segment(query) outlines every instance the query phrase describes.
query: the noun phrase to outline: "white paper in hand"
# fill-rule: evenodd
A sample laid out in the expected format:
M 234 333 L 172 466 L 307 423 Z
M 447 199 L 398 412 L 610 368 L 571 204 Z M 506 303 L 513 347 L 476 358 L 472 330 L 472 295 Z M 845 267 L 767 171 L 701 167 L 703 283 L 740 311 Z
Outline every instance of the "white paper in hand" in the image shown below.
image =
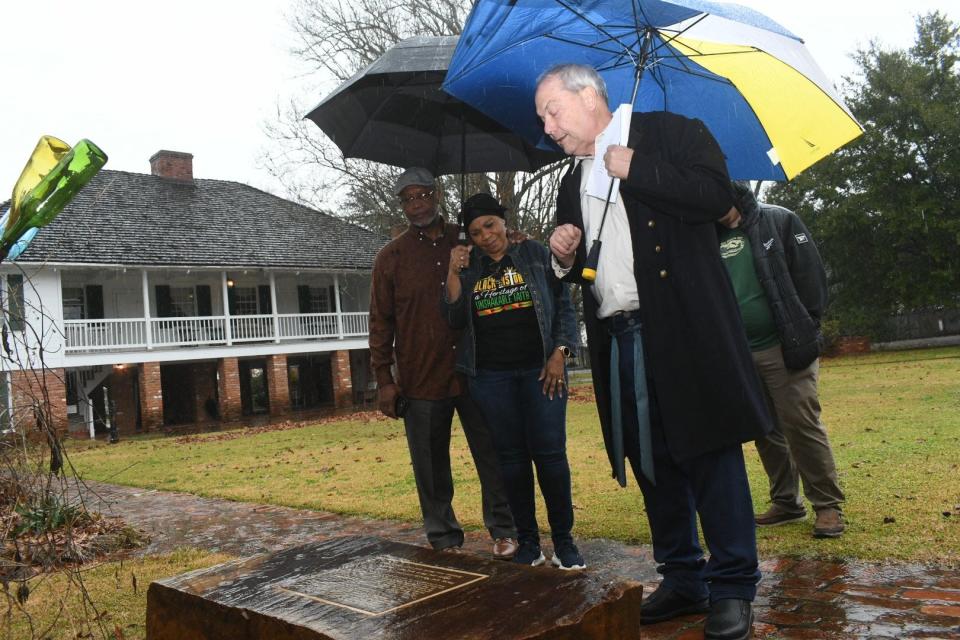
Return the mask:
M 632 104 L 621 104 L 613 114 L 612 120 L 595 141 L 595 155 L 587 185 L 587 194 L 605 201 L 609 191 L 611 204 L 617 201 L 619 187 L 619 179 L 611 178 L 606 169 L 603 159 L 605 152 L 610 145 L 618 145 L 623 146 L 627 145 L 632 113 Z M 611 179 L 615 182 L 611 193 L 610 188 Z

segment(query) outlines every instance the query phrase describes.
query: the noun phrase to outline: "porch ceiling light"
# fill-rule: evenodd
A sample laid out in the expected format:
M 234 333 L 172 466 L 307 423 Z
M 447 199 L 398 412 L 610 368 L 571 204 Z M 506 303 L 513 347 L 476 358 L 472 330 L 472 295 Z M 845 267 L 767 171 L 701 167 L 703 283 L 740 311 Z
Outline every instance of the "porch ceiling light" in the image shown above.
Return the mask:
M 227 287 L 231 288 L 234 287 L 234 283 L 235 284 L 233 279 L 228 278 L 226 282 Z

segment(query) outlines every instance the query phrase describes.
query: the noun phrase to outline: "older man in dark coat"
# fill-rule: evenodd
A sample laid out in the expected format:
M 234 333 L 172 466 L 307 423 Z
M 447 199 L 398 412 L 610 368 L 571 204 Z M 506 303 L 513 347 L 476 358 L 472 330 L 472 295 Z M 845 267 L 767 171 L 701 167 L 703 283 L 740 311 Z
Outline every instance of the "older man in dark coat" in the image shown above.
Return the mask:
M 611 146 L 604 158 L 593 158 L 595 139 L 612 120 L 602 79 L 589 67 L 562 64 L 546 72 L 539 81 L 535 104 L 548 135 L 578 160 L 561 182 L 557 203 L 557 227 L 550 242 L 558 275 L 584 285 L 584 308 L 599 416 L 614 475 L 625 486 L 624 457 L 628 458 L 643 492 L 663 584 L 642 604 L 641 619 L 645 624 L 709 609 L 704 636 L 725 639 L 750 637 L 753 600 L 759 576 L 751 498 L 740 444 L 767 433 L 771 426 L 728 276 L 720 258 L 714 222 L 728 211 L 734 200 L 722 152 L 703 123 L 665 112 L 633 113 L 628 147 Z M 609 175 L 621 178 L 618 202 L 611 203 L 601 230 L 604 202 L 587 193 L 585 175 L 593 161 L 604 162 Z M 589 248 L 599 234 L 603 242 L 595 283 L 580 276 Z M 697 513 L 711 554 L 707 563 L 697 538 Z

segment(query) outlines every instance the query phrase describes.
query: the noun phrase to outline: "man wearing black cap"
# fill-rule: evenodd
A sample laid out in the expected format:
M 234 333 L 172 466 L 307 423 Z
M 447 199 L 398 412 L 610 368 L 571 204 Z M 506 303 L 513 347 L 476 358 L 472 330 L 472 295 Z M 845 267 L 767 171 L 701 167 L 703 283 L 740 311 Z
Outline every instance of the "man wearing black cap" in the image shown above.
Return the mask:
M 452 507 L 454 489 L 450 466 L 449 445 L 454 408 L 460 418 L 481 482 L 484 523 L 494 540 L 494 557 L 510 560 L 517 549 L 516 532 L 500 476 L 495 450 L 479 409 L 469 397 L 464 379 L 454 371 L 459 333 L 451 329 L 440 312 L 439 299 L 447 275 L 450 251 L 457 243 L 457 225 L 447 224 L 439 214 L 437 187 L 434 176 L 425 168 L 411 167 L 398 176 L 394 191 L 411 226 L 380 250 L 374 264 L 370 311 L 369 347 L 378 386 L 379 410 L 391 418 L 403 417 L 427 537 L 434 549 L 456 551 L 465 537 Z M 394 355 L 398 380 L 393 374 Z

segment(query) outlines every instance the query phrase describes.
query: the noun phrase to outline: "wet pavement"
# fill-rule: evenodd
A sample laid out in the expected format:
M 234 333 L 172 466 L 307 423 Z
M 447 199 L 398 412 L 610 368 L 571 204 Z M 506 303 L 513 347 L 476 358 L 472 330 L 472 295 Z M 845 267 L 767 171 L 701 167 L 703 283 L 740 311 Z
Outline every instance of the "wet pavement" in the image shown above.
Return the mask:
M 763 578 L 755 605 L 754 637 L 764 639 L 849 639 L 960 638 L 960 571 L 905 564 L 877 564 L 770 558 L 762 561 Z M 88 482 L 84 494 L 89 507 L 109 515 L 117 515 L 151 535 L 151 542 L 139 554 L 161 554 L 186 546 L 241 556 L 279 550 L 304 543 L 348 535 L 378 536 L 392 541 L 427 545 L 419 524 L 339 516 L 331 513 L 211 499 L 183 494 Z M 591 572 L 641 581 L 647 593 L 655 589 L 658 580 L 649 545 L 627 545 L 607 539 L 578 540 Z M 641 628 L 636 636 L 653 640 L 697 640 L 702 638 L 702 616 L 693 616 Z M 492 547 L 485 532 L 468 532 L 464 549 L 487 557 Z

